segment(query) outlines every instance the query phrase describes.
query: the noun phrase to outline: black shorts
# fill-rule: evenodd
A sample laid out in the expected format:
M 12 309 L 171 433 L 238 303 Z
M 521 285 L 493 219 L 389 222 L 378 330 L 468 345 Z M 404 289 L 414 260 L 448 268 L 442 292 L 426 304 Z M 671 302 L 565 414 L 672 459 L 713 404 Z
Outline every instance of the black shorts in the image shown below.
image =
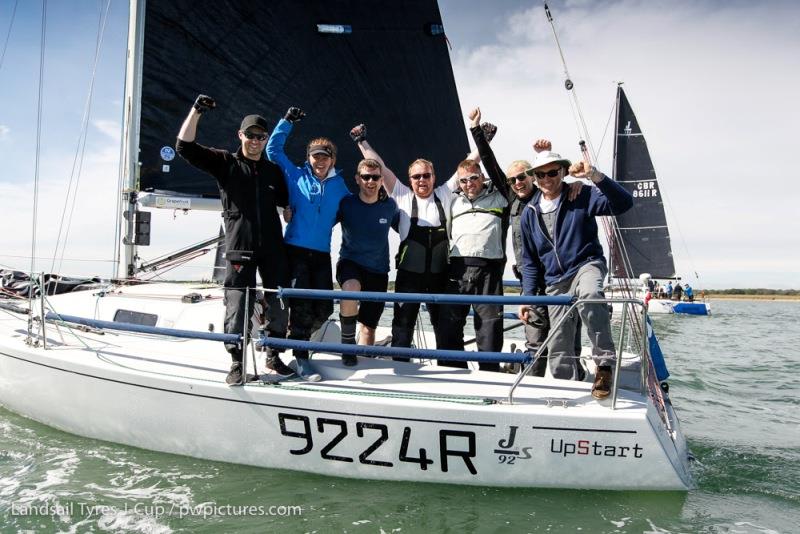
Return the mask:
M 346 259 L 340 259 L 337 264 L 336 273 L 337 282 L 341 285 L 348 280 L 359 280 L 362 291 L 386 292 L 388 285 L 388 273 L 384 274 L 372 272 L 362 267 L 353 261 Z M 369 328 L 376 328 L 385 306 L 385 302 L 364 301 L 360 303 L 358 317 L 358 321 Z

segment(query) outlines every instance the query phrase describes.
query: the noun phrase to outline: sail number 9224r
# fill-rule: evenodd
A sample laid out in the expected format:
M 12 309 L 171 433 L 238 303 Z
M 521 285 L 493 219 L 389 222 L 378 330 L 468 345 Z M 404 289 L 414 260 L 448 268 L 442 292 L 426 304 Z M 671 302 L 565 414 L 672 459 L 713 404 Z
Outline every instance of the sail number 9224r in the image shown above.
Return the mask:
M 324 460 L 355 463 L 355 458 L 345 454 L 344 448 L 353 455 L 357 454 L 358 463 L 390 468 L 396 465 L 391 461 L 374 459 L 376 452 L 390 439 L 389 428 L 384 423 L 355 422 L 355 438 L 350 438 L 348 447 L 342 446 L 337 454 L 333 452 L 348 436 L 352 436 L 352 430 L 347 421 L 324 417 L 315 418 L 314 425 L 308 416 L 284 413 L 278 413 L 281 435 L 299 440 L 298 447 L 289 451 L 292 455 L 304 455 L 310 453 L 315 447 L 315 438 L 318 445 L 323 444 L 319 449 L 320 456 Z M 438 434 L 438 460 L 442 472 L 448 472 L 453 459 L 460 458 L 470 473 L 476 475 L 477 471 L 472 460 L 476 455 L 476 441 L 474 432 L 448 429 L 439 429 Z M 419 448 L 415 451 L 410 451 L 412 436 L 412 427 L 404 426 L 397 461 L 417 464 L 423 472 L 436 463 L 429 454 L 426 448 Z

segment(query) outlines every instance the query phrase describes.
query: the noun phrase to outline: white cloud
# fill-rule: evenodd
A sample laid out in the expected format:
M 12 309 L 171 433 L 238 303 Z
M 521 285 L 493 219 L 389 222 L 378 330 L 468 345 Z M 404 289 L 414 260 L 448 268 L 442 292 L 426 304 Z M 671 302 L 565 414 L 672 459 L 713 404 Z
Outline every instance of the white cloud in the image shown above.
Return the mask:
M 9 127 L 5 125 L 1 124 L 0 125 L 0 140 L 1 140 L 7 137 L 11 131 Z
M 795 65 L 800 54 L 800 40 L 794 31 L 799 9 L 791 4 L 708 3 L 674 2 L 668 5 L 630 0 L 608 2 L 573 2 L 551 7 L 568 65 L 596 149 L 599 144 L 614 101 L 615 81 L 621 79 L 644 132 L 664 192 L 671 206 L 667 214 L 671 227 L 678 270 L 708 272 L 724 264 L 730 271 L 742 273 L 736 286 L 759 285 L 744 272 L 750 270 L 784 272 L 784 286 L 800 287 L 797 266 L 800 262 L 800 236 L 796 220 L 797 190 L 780 170 L 793 168 L 793 128 L 800 120 L 800 112 L 793 95 L 800 74 L 786 65 Z M 564 76 L 552 32 L 541 7 L 510 13 L 505 24 L 493 29 L 494 39 L 484 36 L 480 47 L 456 47 L 451 57 L 464 111 L 479 104 L 486 119 L 500 126 L 494 145 L 500 164 L 534 155 L 529 144 L 538 137 L 550 137 L 556 150 L 574 158 L 578 156 L 576 126 L 563 84 Z M 610 174 L 611 132 L 607 133 L 597 165 Z M 681 242 L 681 233 L 692 255 L 688 256 Z
M 120 123 L 116 121 L 104 120 L 92 120 L 92 125 L 101 133 L 108 137 L 116 143 L 119 143 L 121 136 L 121 127 Z

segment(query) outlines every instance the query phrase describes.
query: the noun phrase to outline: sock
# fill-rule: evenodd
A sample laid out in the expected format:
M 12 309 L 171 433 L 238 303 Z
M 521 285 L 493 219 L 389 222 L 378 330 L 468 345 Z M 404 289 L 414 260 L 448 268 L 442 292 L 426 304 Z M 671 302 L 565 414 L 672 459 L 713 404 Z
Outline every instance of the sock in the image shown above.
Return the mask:
M 344 316 L 340 314 L 341 336 L 341 343 L 346 344 L 355 344 L 355 336 L 357 316 Z

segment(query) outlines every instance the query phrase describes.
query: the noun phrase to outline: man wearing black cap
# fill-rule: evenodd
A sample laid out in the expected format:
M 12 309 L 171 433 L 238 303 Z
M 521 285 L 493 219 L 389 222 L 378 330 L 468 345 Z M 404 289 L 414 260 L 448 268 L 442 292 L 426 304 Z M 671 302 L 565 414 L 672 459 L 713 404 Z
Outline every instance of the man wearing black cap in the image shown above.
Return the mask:
M 216 107 L 215 101 L 208 96 L 199 95 L 179 132 L 175 150 L 189 163 L 215 177 L 218 184 L 225 222 L 227 270 L 224 283 L 226 309 L 224 327 L 225 333 L 242 334 L 252 314 L 255 297 L 256 270 L 260 275 L 264 289 L 287 285 L 288 275 L 281 223 L 278 217 L 277 206 L 288 206 L 288 192 L 280 169 L 263 156 L 265 144 L 268 137 L 268 124 L 260 115 L 247 115 L 242 121 L 238 134 L 242 146 L 234 153 L 225 150 L 206 147 L 195 143 L 197 125 L 202 114 Z M 286 337 L 288 319 L 273 293 L 267 293 L 267 302 L 270 306 L 270 323 L 267 327 L 272 337 Z M 241 385 L 244 381 L 242 369 L 243 349 L 240 344 L 225 344 L 233 360 L 226 382 L 230 385 Z M 267 357 L 267 367 L 281 375 L 288 375 L 294 373 L 280 359 L 276 352 L 270 351 Z M 249 308 L 245 314 L 245 288 L 250 288 Z

